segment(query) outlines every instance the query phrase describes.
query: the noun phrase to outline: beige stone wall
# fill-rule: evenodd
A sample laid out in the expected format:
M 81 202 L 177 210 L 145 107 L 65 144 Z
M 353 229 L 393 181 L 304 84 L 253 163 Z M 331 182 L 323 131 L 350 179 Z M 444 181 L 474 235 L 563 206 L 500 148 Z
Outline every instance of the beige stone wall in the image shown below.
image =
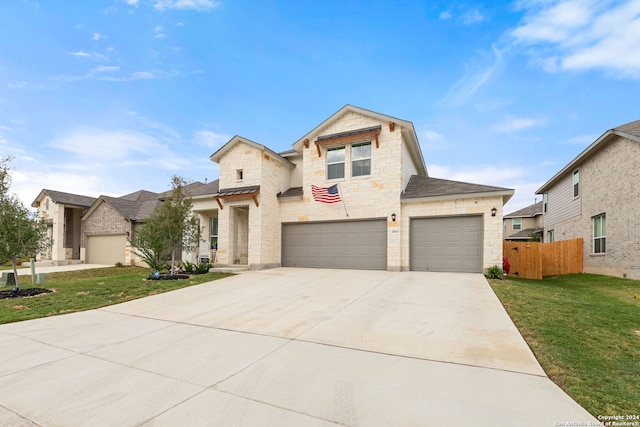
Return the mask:
M 412 217 L 447 216 L 458 215 L 482 215 L 484 220 L 484 237 L 483 266 L 485 270 L 494 265 L 502 266 L 502 247 L 503 233 L 502 210 L 503 204 L 502 196 L 484 197 L 415 202 L 404 202 L 401 219 L 401 234 L 402 238 L 401 255 L 402 270 L 409 270 L 409 222 Z M 495 217 L 490 216 L 492 207 L 497 208 L 497 213 Z

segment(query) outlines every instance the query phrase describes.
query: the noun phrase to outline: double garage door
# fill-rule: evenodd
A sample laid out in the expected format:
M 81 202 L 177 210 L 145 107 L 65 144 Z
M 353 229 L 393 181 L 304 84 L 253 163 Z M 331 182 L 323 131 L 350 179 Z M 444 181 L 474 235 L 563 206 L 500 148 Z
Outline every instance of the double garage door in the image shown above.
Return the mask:
M 125 257 L 126 237 L 123 235 L 107 235 L 105 236 L 88 236 L 86 239 L 86 262 L 92 264 L 96 264 L 113 265 L 119 262 L 124 263 L 125 261 Z
M 362 269 L 385 270 L 387 265 L 387 226 L 386 219 L 378 220 L 291 223 L 282 225 L 282 266 L 289 267 L 330 268 Z
M 299 223 L 282 224 L 282 265 L 288 267 L 339 268 L 385 270 L 387 266 L 387 220 L 352 221 Z M 444 217 L 414 218 L 410 220 L 410 238 L 409 245 L 410 269 L 417 271 L 458 272 L 482 272 L 483 262 L 483 216 L 451 216 Z
M 410 228 L 410 269 L 417 271 L 463 272 L 477 273 L 483 271 L 483 216 L 453 216 L 451 217 L 419 218 L 411 219 Z

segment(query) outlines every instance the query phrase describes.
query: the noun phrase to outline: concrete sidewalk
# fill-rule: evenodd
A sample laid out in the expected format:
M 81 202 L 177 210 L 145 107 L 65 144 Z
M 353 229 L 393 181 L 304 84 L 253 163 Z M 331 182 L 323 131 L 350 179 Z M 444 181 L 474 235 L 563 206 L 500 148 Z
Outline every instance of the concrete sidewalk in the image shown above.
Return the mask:
M 101 268 L 114 267 L 114 265 L 88 264 L 72 264 L 68 265 L 62 265 L 58 266 L 48 265 L 36 265 L 35 270 L 36 274 L 41 273 L 51 273 L 69 271 L 74 271 L 90 269 Z M 19 269 L 18 267 L 17 272 L 19 276 L 31 275 L 31 267 L 24 267 Z
M 217 281 L 90 311 L 0 326 L 0 425 L 49 426 L 164 426 L 187 425 L 244 426 L 553 426 L 561 422 L 597 422 L 594 418 L 548 379 L 482 275 L 469 274 L 297 269 L 282 268 L 246 273 Z

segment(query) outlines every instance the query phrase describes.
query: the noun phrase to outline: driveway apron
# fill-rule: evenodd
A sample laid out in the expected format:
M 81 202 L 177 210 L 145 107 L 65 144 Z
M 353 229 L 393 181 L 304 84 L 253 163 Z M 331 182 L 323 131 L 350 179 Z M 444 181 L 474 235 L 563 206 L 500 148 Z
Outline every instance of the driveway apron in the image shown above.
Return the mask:
M 225 279 L 86 312 L 0 325 L 0 426 L 166 426 L 187 425 L 238 426 L 554 426 L 560 423 L 596 423 L 594 418 L 549 380 L 482 275 L 474 274 L 280 268 L 240 274 Z

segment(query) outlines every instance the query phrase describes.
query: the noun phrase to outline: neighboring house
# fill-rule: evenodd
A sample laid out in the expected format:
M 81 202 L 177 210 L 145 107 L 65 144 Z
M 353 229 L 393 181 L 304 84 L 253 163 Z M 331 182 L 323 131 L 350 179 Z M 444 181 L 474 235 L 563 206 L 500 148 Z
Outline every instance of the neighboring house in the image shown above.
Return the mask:
M 61 264 L 81 261 L 81 218 L 85 211 L 97 200 L 92 197 L 61 192 L 47 189 L 43 189 L 32 203 L 32 207 L 37 208 L 40 215 L 48 225 L 48 237 L 53 240 L 53 245 L 47 253 L 38 254 L 38 260 L 49 260 Z
M 638 213 L 640 205 L 640 121 L 635 121 L 607 131 L 535 192 L 543 195 L 544 229 L 545 242 L 580 238 L 584 238 L 583 263 L 585 272 L 640 279 L 640 217 Z
M 500 265 L 502 258 L 502 207 L 514 195 L 512 189 L 445 180 L 429 177 L 413 123 L 353 106 L 346 105 L 294 143 L 291 150 L 280 153 L 237 135 L 210 157 L 220 168 L 219 180 L 200 187 L 193 192 L 194 211 L 203 227 L 205 244 L 192 257 L 214 256 L 220 266 L 244 265 L 253 270 L 279 266 L 301 267 L 480 272 L 492 265 Z M 336 203 L 317 202 L 315 197 Z
M 504 240 L 525 241 L 533 239 L 538 241 L 542 241 L 543 223 L 543 214 L 542 209 L 543 205 L 542 201 L 503 216 L 504 228 Z
M 136 230 L 161 202 L 161 194 L 142 190 L 120 197 L 100 196 L 92 205 L 82 217 L 82 235 L 81 258 L 84 262 L 94 264 L 112 264 L 121 263 L 127 265 L 141 264 L 141 261 L 129 244 L 129 240 Z

